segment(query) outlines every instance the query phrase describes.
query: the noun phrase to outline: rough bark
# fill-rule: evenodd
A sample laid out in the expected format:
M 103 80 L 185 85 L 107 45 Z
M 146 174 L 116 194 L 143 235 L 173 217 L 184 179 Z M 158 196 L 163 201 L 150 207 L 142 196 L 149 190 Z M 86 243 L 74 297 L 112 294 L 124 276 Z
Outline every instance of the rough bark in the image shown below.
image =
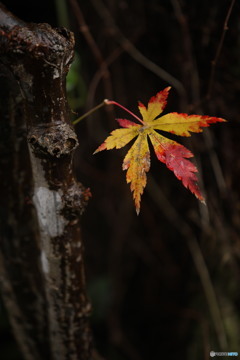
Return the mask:
M 48 358 L 48 341 L 44 334 L 48 331 L 45 310 L 46 306 L 43 283 L 40 268 L 40 252 L 36 218 L 30 198 L 33 187 L 26 135 L 26 127 L 23 121 L 23 101 L 16 82 L 7 69 L 1 66 L 0 71 L 0 118 L 0 171 L 1 185 L 0 190 L 1 194 L 0 221 L 0 262 L 1 292 L 10 315 L 10 319 L 17 339 L 22 351 L 27 359 L 34 359 Z
M 1 161 L 0 159 L 1 175 L 5 186 L 1 186 L 1 196 L 4 200 L 1 214 L 0 261 L 1 279 L 3 296 L 16 337 L 26 359 L 77 360 L 91 360 L 91 337 L 88 321 L 91 308 L 86 295 L 83 259 L 83 245 L 80 233 L 79 216 L 82 212 L 90 194 L 75 178 L 72 169 L 72 159 L 74 151 L 78 145 L 77 137 L 69 121 L 69 114 L 65 91 L 65 79 L 73 56 L 74 36 L 65 29 L 54 29 L 46 24 L 26 24 L 13 16 L 1 5 L 0 12 L 0 47 L 4 98 L 2 102 Z

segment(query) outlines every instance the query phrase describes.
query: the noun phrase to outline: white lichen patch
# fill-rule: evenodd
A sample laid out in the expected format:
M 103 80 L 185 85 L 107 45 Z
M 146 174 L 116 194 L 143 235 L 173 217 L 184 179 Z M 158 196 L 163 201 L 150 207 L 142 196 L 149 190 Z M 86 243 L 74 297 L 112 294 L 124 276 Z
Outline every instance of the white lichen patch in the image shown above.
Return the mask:
M 41 260 L 43 272 L 47 274 L 48 272 L 49 274 L 49 263 L 45 253 L 43 249 L 41 252 Z
M 62 203 L 60 191 L 49 190 L 47 187 L 41 186 L 35 188 L 33 199 L 34 204 L 37 210 L 38 218 L 40 227 L 43 232 L 51 237 L 61 236 L 67 223 L 65 219 L 60 213 L 62 207 Z
M 42 241 L 49 243 L 49 237 L 62 236 L 66 225 L 67 225 L 67 221 L 61 214 L 62 209 L 63 205 L 62 200 L 62 190 L 50 190 L 46 181 L 44 172 L 43 167 L 41 162 L 44 161 L 35 157 L 29 145 L 34 181 L 35 184 L 34 189 L 34 194 L 32 199 L 36 209 L 40 230 L 42 234 Z M 46 250 L 46 254 L 48 253 Z
M 53 79 L 59 78 L 60 77 L 60 73 L 58 68 L 57 70 L 56 66 L 53 71 Z

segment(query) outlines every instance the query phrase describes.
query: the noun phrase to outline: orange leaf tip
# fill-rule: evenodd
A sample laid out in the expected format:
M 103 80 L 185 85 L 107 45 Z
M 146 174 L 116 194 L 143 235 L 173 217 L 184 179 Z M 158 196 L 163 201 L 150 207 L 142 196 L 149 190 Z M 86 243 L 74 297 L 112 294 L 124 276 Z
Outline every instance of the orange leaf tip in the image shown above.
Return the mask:
M 105 142 L 101 144 L 93 153 L 93 155 L 97 153 L 106 149 L 106 143 Z

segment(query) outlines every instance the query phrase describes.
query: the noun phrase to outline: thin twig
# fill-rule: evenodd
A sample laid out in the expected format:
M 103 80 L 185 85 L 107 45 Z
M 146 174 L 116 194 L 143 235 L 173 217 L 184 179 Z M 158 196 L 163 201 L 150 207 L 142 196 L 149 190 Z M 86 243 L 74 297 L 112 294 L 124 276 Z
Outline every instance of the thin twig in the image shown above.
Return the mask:
M 179 0 L 171 0 L 175 15 L 180 27 L 181 31 L 181 37 L 184 59 L 182 62 L 183 82 L 190 85 L 190 91 L 188 91 L 191 95 L 191 99 L 194 103 L 199 102 L 200 96 L 200 92 L 199 77 L 197 65 L 194 56 L 192 43 L 191 34 L 189 29 L 187 16 L 183 13 L 181 5 Z
M 214 58 L 211 63 L 211 67 L 208 85 L 207 88 L 207 92 L 206 96 L 191 106 L 190 111 L 192 112 L 197 108 L 198 108 L 206 102 L 210 100 L 211 98 L 214 81 L 216 69 L 217 62 L 218 62 L 223 45 L 227 30 L 228 30 L 228 24 L 230 16 L 232 12 L 233 7 L 235 3 L 235 0 L 232 0 L 230 5 L 224 22 L 223 29 L 219 43 L 215 54 Z
M 93 37 L 85 20 L 82 12 L 78 2 L 75 0 L 68 0 L 72 9 L 73 14 L 76 18 L 79 28 L 80 31 L 83 35 L 98 64 L 101 69 L 101 70 L 103 81 L 105 96 L 105 97 L 110 98 L 112 98 L 112 86 L 110 78 L 110 73 L 108 69 L 108 67 L 96 42 Z
M 177 79 L 155 63 L 150 60 L 144 55 L 124 36 L 121 31 L 117 26 L 111 14 L 106 7 L 102 1 L 98 0 L 91 0 L 92 3 L 95 9 L 104 22 L 105 26 L 109 27 L 111 29 L 111 33 L 124 49 L 132 58 L 153 73 L 166 82 L 174 87 L 178 92 L 181 97 L 185 100 L 186 98 L 186 92 L 184 87 L 182 83 Z
M 212 61 L 211 66 L 211 70 L 209 83 L 208 87 L 207 96 L 206 95 L 207 100 L 209 100 L 211 96 L 214 80 L 216 68 L 216 65 L 219 59 L 219 58 L 223 45 L 227 30 L 228 30 L 228 24 L 230 16 L 232 12 L 233 7 L 235 3 L 235 0 L 232 0 L 229 7 L 226 17 L 224 22 L 223 29 L 221 36 L 220 41 L 217 48 L 214 59 Z
M 93 107 L 94 100 L 95 96 L 96 90 L 104 74 L 105 70 L 104 68 L 100 67 L 96 72 L 91 80 L 88 91 L 86 103 L 86 108 L 88 109 Z M 105 60 L 105 62 L 108 67 L 124 52 L 124 49 L 121 47 L 117 47 Z
M 192 48 L 191 39 L 187 22 L 187 19 L 182 10 L 179 0 L 171 0 L 175 13 L 177 19 L 182 29 L 183 37 L 183 42 L 186 55 L 186 63 L 189 63 L 189 67 L 191 70 L 189 74 L 191 80 L 191 88 L 190 90 L 193 95 L 193 100 L 197 106 L 198 112 L 203 113 L 201 107 L 203 100 L 201 100 L 199 95 L 200 91 L 199 78 L 198 73 L 194 59 L 192 53 Z M 210 155 L 210 158 L 215 175 L 216 181 L 218 185 L 220 191 L 226 190 L 226 185 L 220 163 L 216 153 L 213 149 L 213 140 L 210 132 L 206 129 L 203 135 L 208 150 Z M 215 57 L 215 65 L 218 60 L 223 43 L 225 33 L 223 33 Z M 232 3 L 225 20 L 224 27 L 226 27 L 232 10 L 233 2 Z M 213 81 L 213 78 L 209 81 Z M 194 110 L 191 108 L 191 112 Z M 210 92 L 208 90 L 207 94 Z M 214 76 L 214 73 L 211 74 Z M 206 207 L 204 210 L 206 211 Z
M 193 233 L 191 228 L 177 212 L 176 210 L 170 203 L 166 198 L 160 188 L 156 183 L 153 177 L 149 175 L 149 185 L 148 189 L 149 193 L 154 201 L 159 207 L 164 215 L 182 235 L 186 239 L 196 270 L 198 274 L 205 294 L 209 309 L 215 329 L 219 344 L 220 348 L 223 350 L 227 348 L 227 341 L 222 318 L 221 312 L 215 291 L 211 279 L 209 272 L 200 247 Z

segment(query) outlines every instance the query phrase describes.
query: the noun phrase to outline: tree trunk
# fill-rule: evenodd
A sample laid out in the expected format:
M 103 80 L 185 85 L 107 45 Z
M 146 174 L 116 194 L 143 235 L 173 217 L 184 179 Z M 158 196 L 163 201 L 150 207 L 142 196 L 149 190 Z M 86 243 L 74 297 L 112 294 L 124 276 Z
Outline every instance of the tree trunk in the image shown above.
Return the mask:
M 79 216 L 82 212 L 90 194 L 75 178 L 72 169 L 72 156 L 78 144 L 76 135 L 70 124 L 65 89 L 65 80 L 73 55 L 74 38 L 72 33 L 63 28 L 54 30 L 48 24 L 27 24 L 14 17 L 1 5 L 0 12 L 1 92 L 1 142 L 0 175 L 2 183 L 0 188 L 2 203 L 0 222 L 0 263 L 2 294 L 16 338 L 25 358 L 31 360 L 88 360 L 92 358 L 91 337 L 88 320 L 90 312 L 90 306 L 86 294 L 83 260 L 83 245 L 80 233 Z

